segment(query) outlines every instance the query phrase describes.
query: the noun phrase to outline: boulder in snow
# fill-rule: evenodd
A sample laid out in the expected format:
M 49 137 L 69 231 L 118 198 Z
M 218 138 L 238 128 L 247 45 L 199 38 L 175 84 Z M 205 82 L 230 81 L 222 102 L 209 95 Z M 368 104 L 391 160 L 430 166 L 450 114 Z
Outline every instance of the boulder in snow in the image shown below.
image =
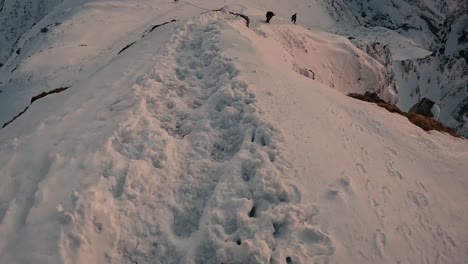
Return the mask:
M 431 100 L 427 98 L 422 98 L 419 102 L 414 105 L 408 112 L 416 113 L 424 116 L 434 118 L 432 119 L 438 120 L 439 118 L 440 112 L 440 108 Z

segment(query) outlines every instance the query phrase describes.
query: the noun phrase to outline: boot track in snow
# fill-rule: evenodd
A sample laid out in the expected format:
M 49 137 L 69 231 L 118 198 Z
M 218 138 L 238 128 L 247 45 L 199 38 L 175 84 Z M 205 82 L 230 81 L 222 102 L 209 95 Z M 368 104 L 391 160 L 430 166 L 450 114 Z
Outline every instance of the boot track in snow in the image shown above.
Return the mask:
M 225 21 L 230 16 L 224 12 L 203 15 L 184 24 L 171 38 L 153 73 L 140 78 L 132 89 L 141 100 L 133 118 L 121 125 L 108 144 L 109 165 L 102 170 L 106 179 L 100 183 L 110 191 L 105 199 L 90 191 L 92 199 L 85 199 L 79 194 L 75 204 L 74 227 L 68 229 L 68 245 L 73 244 L 70 237 L 82 236 L 86 226 L 94 226 L 102 235 L 111 236 L 116 243 L 105 254 L 111 263 L 286 263 L 306 263 L 311 260 L 329 262 L 334 252 L 333 240 L 314 224 L 314 218 L 319 212 L 315 205 L 302 203 L 299 190 L 289 175 L 291 165 L 282 154 L 282 134 L 262 118 L 255 104 L 255 96 L 238 76 L 239 72 L 229 58 L 222 54 L 220 39 L 223 30 L 232 30 Z M 111 199 L 113 207 L 107 205 Z M 99 207 L 101 200 L 106 201 Z

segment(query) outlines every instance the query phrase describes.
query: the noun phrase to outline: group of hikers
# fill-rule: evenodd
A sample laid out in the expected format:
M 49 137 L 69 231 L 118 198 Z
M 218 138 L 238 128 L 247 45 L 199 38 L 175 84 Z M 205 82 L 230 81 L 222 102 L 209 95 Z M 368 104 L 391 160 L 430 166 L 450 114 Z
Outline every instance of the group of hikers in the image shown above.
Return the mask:
M 276 15 L 274 12 L 270 11 L 269 10 L 266 14 L 266 23 L 269 23 L 272 17 Z M 296 23 L 297 17 L 297 13 L 294 13 L 291 18 L 291 23 L 292 21 L 295 25 Z

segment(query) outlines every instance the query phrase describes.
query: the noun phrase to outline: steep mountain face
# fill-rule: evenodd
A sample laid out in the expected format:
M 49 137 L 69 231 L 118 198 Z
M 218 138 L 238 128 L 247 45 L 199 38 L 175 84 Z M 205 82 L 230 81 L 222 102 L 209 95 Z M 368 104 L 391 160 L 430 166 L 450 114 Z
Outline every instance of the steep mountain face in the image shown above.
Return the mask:
M 275 30 L 274 34 L 280 37 L 274 39 L 283 45 L 288 51 L 291 56 L 289 60 L 285 58 L 292 65 L 291 68 L 302 75 L 339 91 L 345 94 L 350 93 L 364 93 L 368 91 L 377 93 L 380 97 L 389 102 L 396 103 L 398 98 L 396 85 L 394 75 L 387 72 L 385 65 L 386 55 L 385 50 L 382 54 L 378 53 L 374 56 L 370 56 L 354 46 L 343 37 L 327 33 L 317 30 L 309 30 L 301 34 L 290 30 L 289 28 L 278 26 Z M 376 47 L 367 47 L 370 49 L 376 49 Z M 329 67 L 324 67 L 324 65 L 332 65 Z M 372 54 L 369 49 L 369 54 Z
M 466 122 L 468 115 L 468 78 L 465 74 L 468 70 L 468 10 L 468 4 L 463 0 L 441 1 L 442 0 L 420 1 L 409 0 L 385 1 L 328 0 L 323 2 L 326 8 L 335 19 L 351 25 L 358 31 L 363 27 L 373 30 L 383 28 L 388 32 L 392 31 L 408 41 L 410 46 L 414 46 L 421 50 L 427 50 L 427 55 L 417 57 L 414 53 L 394 56 L 391 62 L 387 54 L 380 60 L 386 67 L 389 74 L 395 78 L 399 92 L 399 105 L 402 109 L 407 110 L 425 96 L 441 106 L 441 121 L 447 125 L 454 127 L 464 136 L 468 136 Z M 381 40 L 377 37 L 371 41 L 367 37 L 357 38 L 354 43 L 375 58 L 386 54 L 383 48 L 386 40 Z M 394 45 L 390 48 L 390 53 L 397 53 L 398 46 Z
M 467 126 L 468 111 L 467 107 L 468 93 L 468 76 L 464 73 L 468 72 L 468 67 L 466 59 L 440 54 L 435 56 L 431 56 L 421 59 L 411 59 L 402 61 L 395 64 L 395 69 L 397 81 L 402 89 L 400 91 L 400 104 L 406 109 L 417 102 L 424 97 L 431 99 L 440 105 L 441 111 L 440 119 L 446 124 L 457 129 L 462 134 L 466 137 L 468 135 L 466 130 Z
M 428 0 L 424 1 L 418 0 L 404 0 L 386 1 L 372 0 L 368 1 L 352 0 L 325 0 L 323 2 L 332 15 L 338 20 L 352 21 L 354 25 L 360 25 L 368 27 L 373 27 L 377 26 L 389 28 L 397 31 L 402 34 L 415 39 L 427 49 L 434 49 L 439 46 L 450 26 L 459 17 L 466 12 L 466 2 L 463 0 Z
M 386 78 L 388 81 L 388 85 L 389 87 L 385 90 L 391 91 L 392 97 L 384 96 L 382 98 L 383 93 L 380 93 L 382 99 L 393 104 L 397 103 L 399 99 L 399 90 L 395 76 L 395 73 L 393 69 L 393 57 L 389 45 L 378 42 L 365 42 L 358 40 L 354 38 L 350 38 L 351 43 L 352 43 L 358 48 L 365 52 L 371 57 L 380 63 L 386 70 Z M 368 87 L 366 90 L 369 91 L 373 91 Z M 391 98 L 391 100 L 388 99 Z
M 20 36 L 34 25 L 52 10 L 57 5 L 63 1 L 61 0 L 40 0 L 36 1 L 16 0 L 2 0 L 0 3 L 0 63 L 3 64 L 5 60 L 17 50 L 16 44 Z

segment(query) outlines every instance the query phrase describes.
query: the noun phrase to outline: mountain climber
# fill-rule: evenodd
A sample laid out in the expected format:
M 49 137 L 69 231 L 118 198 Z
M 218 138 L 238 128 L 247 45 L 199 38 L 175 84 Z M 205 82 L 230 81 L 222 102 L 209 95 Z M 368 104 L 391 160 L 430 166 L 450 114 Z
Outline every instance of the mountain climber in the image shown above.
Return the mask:
M 268 11 L 266 14 L 266 23 L 269 23 L 271 18 L 276 15 L 274 14 L 276 13 L 271 12 L 273 11 Z
M 296 12 L 295 14 L 293 14 L 291 18 L 291 23 L 292 21 L 295 25 L 296 24 L 297 14 Z

